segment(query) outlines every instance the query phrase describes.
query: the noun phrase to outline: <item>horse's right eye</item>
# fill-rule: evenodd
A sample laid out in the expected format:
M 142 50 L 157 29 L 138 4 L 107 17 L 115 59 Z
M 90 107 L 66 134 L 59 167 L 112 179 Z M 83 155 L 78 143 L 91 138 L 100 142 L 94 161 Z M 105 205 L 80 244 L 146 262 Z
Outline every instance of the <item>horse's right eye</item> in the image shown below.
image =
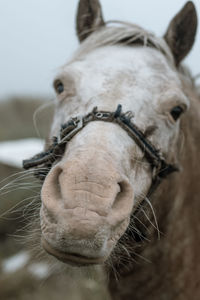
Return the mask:
M 174 120 L 175 121 L 177 121 L 179 119 L 181 115 L 184 111 L 183 107 L 179 106 L 175 106 L 171 111 L 170 113 L 172 117 Z
M 54 87 L 57 93 L 60 94 L 64 91 L 64 86 L 62 82 L 63 81 L 57 80 L 54 82 Z

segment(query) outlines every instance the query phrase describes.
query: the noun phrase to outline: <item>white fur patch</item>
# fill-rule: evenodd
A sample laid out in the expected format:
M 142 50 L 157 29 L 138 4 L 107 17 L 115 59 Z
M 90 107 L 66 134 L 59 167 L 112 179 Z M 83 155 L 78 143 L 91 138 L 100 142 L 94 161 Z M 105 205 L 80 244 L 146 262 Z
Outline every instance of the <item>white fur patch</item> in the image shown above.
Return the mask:
M 97 106 L 99 110 L 114 111 L 118 104 L 122 104 L 123 112 L 130 111 L 134 114 L 134 122 L 143 132 L 150 126 L 155 126 L 156 130 L 148 137 L 155 146 L 168 158 L 172 159 L 174 155 L 179 128 L 179 122 L 173 122 L 170 112 L 173 107 L 179 105 L 188 106 L 188 100 L 181 90 L 181 82 L 175 70 L 162 53 L 153 48 L 137 46 L 131 46 L 107 46 L 96 49 L 77 60 L 69 63 L 63 68 L 60 77 L 65 78 L 64 83 L 67 92 L 60 95 L 57 104 L 51 135 L 58 135 L 61 125 L 73 117 L 79 115 L 85 115 Z M 146 196 L 152 181 L 152 169 L 144 157 L 142 149 L 128 136 L 127 132 L 116 124 L 96 121 L 89 124 L 83 129 L 68 143 L 65 154 L 60 163 L 62 170 L 59 181 L 63 201 L 62 206 L 72 210 L 76 207 L 84 207 L 91 211 L 107 213 L 109 207 L 110 209 L 109 223 L 102 239 L 92 238 L 93 247 L 88 247 L 90 240 L 88 236 L 88 244 L 81 227 L 81 221 L 68 217 L 64 217 L 64 213 L 60 209 L 65 225 L 56 226 L 57 234 L 68 243 L 71 236 L 82 234 L 84 243 L 88 245 L 83 251 L 75 238 L 73 246 L 78 252 L 91 253 L 93 257 L 98 253 L 106 253 L 105 245 L 108 241 L 116 241 L 125 231 L 125 226 L 121 227 L 116 225 L 119 222 L 126 225 L 134 205 L 142 200 Z M 113 187 L 108 188 L 108 184 L 116 185 L 126 181 L 126 187 L 122 194 L 128 189 L 128 193 L 123 201 L 117 201 L 116 207 L 112 198 L 102 196 L 105 191 L 109 194 Z M 95 193 L 84 190 L 93 177 L 97 185 L 98 181 L 106 188 L 101 189 L 101 201 Z M 47 177 L 45 187 L 43 191 L 43 200 L 48 195 L 47 199 L 51 198 L 51 180 Z M 101 226 L 99 222 L 95 231 L 92 224 L 90 229 L 88 223 L 85 227 L 91 235 L 98 236 Z M 82 194 L 76 192 L 78 180 L 85 182 L 81 187 Z M 51 230 L 51 238 L 54 243 L 59 243 L 55 238 L 55 233 L 50 229 L 46 228 L 47 233 Z M 54 202 L 52 197 L 51 204 L 54 209 L 58 209 L 59 203 Z M 80 233 L 74 224 L 80 223 Z M 74 93 L 69 93 L 71 84 Z M 96 242 L 98 251 L 93 249 Z M 94 224 L 94 218 L 89 223 Z M 112 226 L 117 228 L 112 232 Z M 49 177 L 52 178 L 53 169 Z M 48 199 L 45 204 L 51 203 Z M 108 162 L 110 167 L 105 167 Z M 70 193 L 71 188 L 75 190 Z

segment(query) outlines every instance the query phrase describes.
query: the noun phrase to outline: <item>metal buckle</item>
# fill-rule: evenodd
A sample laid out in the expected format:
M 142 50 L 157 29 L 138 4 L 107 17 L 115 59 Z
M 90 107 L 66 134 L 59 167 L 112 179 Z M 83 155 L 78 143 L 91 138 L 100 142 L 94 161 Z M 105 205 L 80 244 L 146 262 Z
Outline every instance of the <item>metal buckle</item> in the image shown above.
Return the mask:
M 77 119 L 72 119 L 74 123 L 74 126 L 77 126 L 69 132 L 59 143 L 60 144 L 66 143 L 67 142 L 79 131 L 81 130 L 79 129 L 82 129 L 84 125 L 83 124 L 83 118 L 82 116 L 78 116 L 78 117 L 75 118 Z
M 95 114 L 95 118 L 98 120 L 106 120 L 110 119 L 110 118 L 112 114 L 109 112 L 105 112 L 101 111 L 103 112 L 96 112 Z

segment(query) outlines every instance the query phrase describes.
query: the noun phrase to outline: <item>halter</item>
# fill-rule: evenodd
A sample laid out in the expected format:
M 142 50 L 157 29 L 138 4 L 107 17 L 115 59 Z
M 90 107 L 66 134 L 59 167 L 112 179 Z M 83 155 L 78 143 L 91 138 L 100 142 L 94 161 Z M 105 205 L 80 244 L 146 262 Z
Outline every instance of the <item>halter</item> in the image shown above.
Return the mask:
M 112 112 L 102 111 L 98 111 L 96 106 L 93 108 L 92 112 L 91 112 L 85 116 L 71 118 L 68 122 L 61 126 L 60 135 L 59 137 L 53 137 L 52 144 L 47 150 L 36 155 L 33 158 L 23 161 L 23 168 L 28 169 L 37 167 L 34 174 L 38 179 L 44 180 L 46 176 L 51 168 L 54 162 L 58 161 L 63 155 L 68 142 L 83 128 L 89 123 L 93 121 L 101 121 L 115 123 L 125 130 L 128 134 L 135 142 L 141 149 L 144 153 L 145 157 L 150 164 L 152 171 L 152 183 L 147 196 L 149 197 L 159 184 L 165 178 L 171 173 L 178 170 L 177 165 L 168 164 L 163 157 L 162 153 L 153 146 L 151 142 L 147 139 L 142 131 L 132 122 L 133 114 L 129 111 L 125 113 L 122 113 L 122 106 L 119 104 L 116 111 Z

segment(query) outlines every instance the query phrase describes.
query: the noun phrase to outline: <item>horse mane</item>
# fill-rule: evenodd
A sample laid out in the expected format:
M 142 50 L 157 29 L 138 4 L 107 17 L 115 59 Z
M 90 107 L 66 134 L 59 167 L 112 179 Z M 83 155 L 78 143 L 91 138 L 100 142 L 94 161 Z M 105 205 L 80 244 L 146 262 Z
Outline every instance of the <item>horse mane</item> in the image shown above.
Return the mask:
M 190 71 L 186 66 L 181 64 L 177 70 L 174 63 L 174 59 L 170 49 L 164 38 L 155 36 L 152 32 L 148 31 L 141 27 L 135 24 L 127 22 L 117 21 L 107 21 L 106 24 L 108 26 L 103 26 L 99 28 L 90 34 L 88 38 L 81 43 L 80 46 L 73 56 L 71 62 L 75 60 L 79 59 L 84 56 L 88 53 L 96 49 L 104 46 L 119 45 L 128 45 L 126 46 L 142 45 L 145 47 L 149 47 L 154 48 L 164 54 L 172 68 L 176 69 L 180 75 L 183 81 L 191 84 L 196 90 L 199 95 L 199 87 L 195 84 L 195 80 L 192 75 Z

